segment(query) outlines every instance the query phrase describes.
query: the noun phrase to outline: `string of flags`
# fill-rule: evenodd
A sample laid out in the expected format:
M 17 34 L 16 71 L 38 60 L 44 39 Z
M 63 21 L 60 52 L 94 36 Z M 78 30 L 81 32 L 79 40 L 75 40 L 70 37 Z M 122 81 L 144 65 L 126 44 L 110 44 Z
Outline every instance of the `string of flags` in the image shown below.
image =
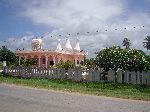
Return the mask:
M 110 29 L 111 30 L 118 31 L 118 30 L 122 30 L 122 29 L 126 30 L 129 29 L 125 27 L 121 29 L 120 28 Z M 109 30 L 109 29 L 104 29 L 106 30 L 97 30 L 94 32 L 98 33 L 101 31 L 103 31 L 108 32 Z M 84 33 L 87 34 L 94 33 L 92 32 L 87 31 L 87 32 Z M 9 41 L 10 40 L 5 41 L 7 40 L 3 41 L 4 43 L 8 43 Z M 64 35 L 58 34 L 59 37 L 62 37 Z M 139 28 L 137 27 L 133 26 L 135 27 L 131 27 L 134 29 Z M 81 33 L 77 32 L 76 35 L 79 35 Z M 72 34 L 68 33 L 66 34 L 69 36 Z M 140 26 L 140 29 L 142 27 L 143 28 L 146 26 Z M 54 35 L 50 35 L 50 37 L 54 37 Z M 42 38 L 44 38 L 44 36 L 39 37 Z M 17 41 L 15 40 L 14 38 L 13 42 Z M 35 38 L 38 39 L 37 35 Z M 27 39 L 22 39 L 25 41 Z M 32 39 L 34 39 L 33 37 Z M 130 29 L 131 29 L 131 28 L 130 27 Z

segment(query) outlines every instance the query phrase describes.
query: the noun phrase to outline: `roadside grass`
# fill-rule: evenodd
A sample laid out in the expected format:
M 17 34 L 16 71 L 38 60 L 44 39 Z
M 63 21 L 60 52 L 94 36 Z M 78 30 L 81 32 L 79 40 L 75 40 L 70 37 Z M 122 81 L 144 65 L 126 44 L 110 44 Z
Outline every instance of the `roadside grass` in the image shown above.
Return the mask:
M 42 88 L 49 89 L 65 91 L 70 92 L 76 92 L 80 93 L 89 94 L 100 96 L 104 96 L 122 98 L 128 99 L 143 100 L 150 101 L 150 86 L 140 85 L 121 84 L 115 83 L 109 83 L 91 82 L 76 82 L 68 80 L 62 80 L 50 79 L 32 78 L 29 79 L 7 76 L 0 74 L 0 83 L 12 84 L 26 86 L 38 88 Z

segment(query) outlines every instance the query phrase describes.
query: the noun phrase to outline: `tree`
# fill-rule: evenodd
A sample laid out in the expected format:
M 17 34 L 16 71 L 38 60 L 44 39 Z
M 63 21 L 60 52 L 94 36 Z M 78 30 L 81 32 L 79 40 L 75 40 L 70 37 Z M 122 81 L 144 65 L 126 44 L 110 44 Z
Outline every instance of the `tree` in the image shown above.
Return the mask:
M 85 59 L 85 65 L 86 67 L 91 68 L 95 66 L 95 62 L 94 58 L 89 58 L 91 59 Z
M 11 65 L 15 65 L 18 61 L 18 60 L 14 52 L 13 52 L 8 49 L 6 48 L 8 47 L 2 46 L 2 48 L 0 48 L 0 60 L 1 62 L 6 61 L 6 62 L 8 66 Z
M 150 70 L 149 64 L 150 66 L 150 61 L 148 61 L 148 56 L 146 56 L 146 54 L 142 51 L 137 50 L 133 49 L 121 49 L 121 47 L 117 46 L 112 46 L 114 47 L 106 48 L 100 51 L 96 57 L 96 65 L 100 67 L 103 67 L 105 71 L 107 71 L 111 69 L 117 71 L 118 69 L 127 70 L 143 71 L 143 70 L 145 71 Z
M 57 68 L 65 68 L 63 69 L 67 70 L 71 68 L 75 68 L 75 66 L 72 62 L 68 61 L 61 61 L 54 66 Z
M 150 36 L 147 36 L 144 40 L 146 41 L 144 42 L 143 43 L 144 48 L 147 48 L 147 50 L 150 50 Z
M 126 49 L 129 49 L 130 45 L 131 44 L 129 39 L 128 38 L 124 38 L 122 45 L 123 43 L 123 47 L 124 45 Z

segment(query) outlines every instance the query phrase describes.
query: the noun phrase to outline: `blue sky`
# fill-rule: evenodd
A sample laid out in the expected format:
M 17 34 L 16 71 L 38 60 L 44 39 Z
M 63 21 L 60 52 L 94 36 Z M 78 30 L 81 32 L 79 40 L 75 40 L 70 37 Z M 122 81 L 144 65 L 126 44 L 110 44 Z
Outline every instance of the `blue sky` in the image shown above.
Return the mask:
M 92 55 L 94 51 L 104 48 L 107 46 L 117 45 L 121 45 L 123 37 L 127 37 L 131 40 L 132 48 L 141 49 L 147 51 L 143 49 L 141 41 L 143 41 L 144 37 L 150 34 L 150 0 L 90 0 L 88 1 L 86 0 L 33 0 L 0 0 L 0 43 L 1 45 L 5 44 L 4 41 L 8 41 L 9 45 L 8 45 L 11 49 L 26 47 L 26 49 L 30 49 L 31 37 L 40 36 L 44 36 L 44 47 L 50 49 L 55 49 L 57 43 L 57 39 L 60 38 L 62 39 L 62 47 L 64 43 L 63 41 L 67 33 L 71 33 L 70 39 L 72 43 L 72 47 L 75 43 L 75 40 L 77 35 L 74 35 L 78 32 L 80 32 L 79 38 L 81 47 L 86 50 Z M 98 34 L 93 33 L 97 30 L 101 30 Z M 109 32 L 104 32 L 106 28 Z M 126 27 L 127 31 L 122 30 Z M 62 37 L 57 36 L 61 33 Z M 85 33 L 89 30 L 89 34 Z M 13 44 L 13 40 L 17 40 Z M 115 32 L 114 29 L 119 29 Z M 133 27 L 137 27 L 134 30 Z

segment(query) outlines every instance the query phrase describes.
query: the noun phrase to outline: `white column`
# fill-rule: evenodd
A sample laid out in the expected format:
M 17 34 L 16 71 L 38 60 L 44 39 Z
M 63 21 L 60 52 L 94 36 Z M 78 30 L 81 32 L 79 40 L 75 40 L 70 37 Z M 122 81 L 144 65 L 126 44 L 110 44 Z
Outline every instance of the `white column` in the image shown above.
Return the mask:
M 47 68 L 48 60 L 48 56 L 44 56 L 46 57 L 46 63 L 45 61 L 46 65 L 46 69 Z
M 77 58 L 75 58 L 75 65 L 77 65 Z
M 40 55 L 39 57 L 38 55 L 38 67 L 40 67 L 41 59 Z
M 56 61 L 55 59 L 55 55 L 53 58 L 54 66 Z

